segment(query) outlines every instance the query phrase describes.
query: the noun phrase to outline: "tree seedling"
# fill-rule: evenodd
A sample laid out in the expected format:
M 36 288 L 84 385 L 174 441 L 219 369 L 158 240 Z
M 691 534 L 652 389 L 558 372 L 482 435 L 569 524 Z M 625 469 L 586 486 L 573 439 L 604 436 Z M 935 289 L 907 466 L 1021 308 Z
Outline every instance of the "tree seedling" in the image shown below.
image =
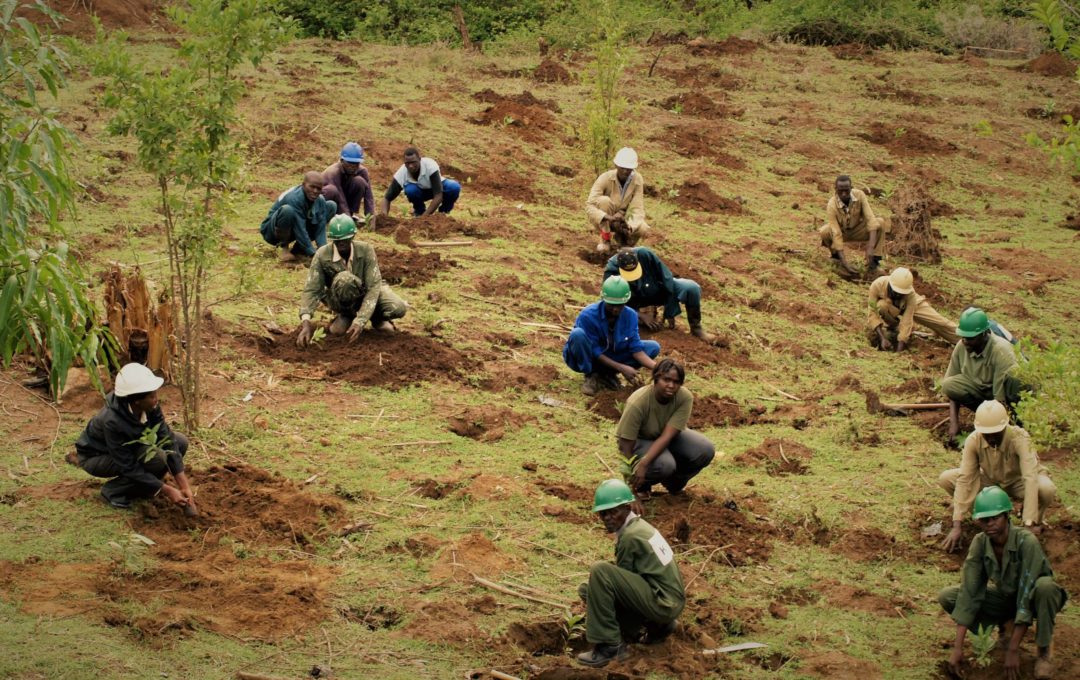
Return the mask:
M 580 638 L 585 633 L 585 614 L 581 614 L 567 613 L 562 622 L 562 626 L 565 636 L 567 642 Z
M 172 443 L 171 439 L 166 435 L 159 436 L 158 432 L 161 422 L 151 427 L 145 429 L 139 438 L 125 443 L 125 445 L 136 444 L 144 445 L 143 463 L 147 463 L 159 456 L 163 458 L 168 454 L 167 447 L 170 447 Z
M 979 668 L 984 668 L 990 665 L 992 660 L 990 655 L 996 643 L 993 634 L 993 627 L 989 627 L 980 625 L 977 632 L 973 634 L 972 647 L 975 653 L 974 662 Z
M 324 340 L 326 336 L 326 332 L 324 328 L 320 327 L 313 332 L 311 343 L 320 344 Z
M 620 473 L 628 484 L 634 473 L 635 466 L 639 459 L 636 454 L 632 454 L 629 456 L 619 456 L 620 468 Z

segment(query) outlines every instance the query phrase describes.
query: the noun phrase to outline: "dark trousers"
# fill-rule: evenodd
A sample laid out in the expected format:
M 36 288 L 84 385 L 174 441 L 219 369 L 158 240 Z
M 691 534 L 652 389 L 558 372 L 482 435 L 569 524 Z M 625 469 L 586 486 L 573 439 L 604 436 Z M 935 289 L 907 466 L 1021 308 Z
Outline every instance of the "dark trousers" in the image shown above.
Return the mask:
M 366 198 L 370 190 L 368 182 L 359 174 L 347 179 L 344 187 L 345 195 L 340 191 L 336 185 L 327 183 L 323 188 L 322 194 L 327 200 L 336 202 L 337 207 L 337 214 L 345 214 L 358 215 L 373 212 L 373 206 L 366 205 Z
M 1049 576 L 1043 576 L 1036 579 L 1030 605 L 1037 626 L 1036 633 L 1036 642 L 1038 647 L 1050 647 L 1056 615 L 1063 607 L 1067 599 L 1067 593 Z M 977 633 L 980 626 L 988 628 L 1013 620 L 1016 614 L 1016 597 L 1006 598 L 995 588 L 988 587 L 971 630 Z M 943 589 L 938 596 L 939 605 L 950 615 L 955 607 L 961 587 L 954 586 Z
M 647 470 L 644 485 L 646 489 L 656 484 L 662 484 L 672 493 L 681 491 L 687 483 L 713 460 L 715 453 L 714 444 L 703 435 L 690 429 L 686 429 L 675 436 L 664 451 L 654 459 Z M 634 452 L 639 458 L 645 455 L 655 440 L 638 439 L 635 444 Z
M 635 643 L 642 627 L 649 624 L 666 624 L 677 619 L 683 608 L 683 604 L 673 607 L 664 606 L 659 603 L 650 585 L 640 575 L 606 562 L 598 562 L 591 567 L 589 582 L 578 587 L 578 594 L 586 602 L 586 639 L 592 644 L 618 644 L 623 641 Z
M 156 493 L 157 487 L 149 486 L 121 475 L 121 471 L 114 458 L 108 454 L 90 455 L 77 449 L 79 466 L 85 471 L 95 477 L 111 479 L 102 486 L 101 494 L 109 501 L 150 497 Z M 144 469 L 159 479 L 164 479 L 166 472 L 171 472 L 174 476 L 184 471 L 183 461 L 189 442 L 185 435 L 174 431 L 172 450 L 167 456 L 158 456 L 143 464 Z

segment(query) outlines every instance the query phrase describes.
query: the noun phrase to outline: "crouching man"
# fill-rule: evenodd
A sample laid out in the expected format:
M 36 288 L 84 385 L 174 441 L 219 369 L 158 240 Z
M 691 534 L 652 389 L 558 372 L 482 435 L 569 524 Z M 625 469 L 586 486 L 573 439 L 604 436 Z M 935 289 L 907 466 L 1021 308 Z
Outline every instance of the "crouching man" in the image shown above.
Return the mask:
M 601 667 L 627 656 L 626 642 L 658 643 L 671 634 L 685 605 L 685 589 L 670 546 L 657 530 L 631 510 L 636 497 L 628 486 L 620 480 L 610 479 L 601 483 L 595 492 L 593 512 L 598 513 L 607 531 L 616 535 L 615 562 L 596 563 L 591 567 L 588 583 L 579 586 L 579 594 L 587 605 L 586 639 L 595 646 L 593 650 L 578 655 L 577 660 L 586 666 Z

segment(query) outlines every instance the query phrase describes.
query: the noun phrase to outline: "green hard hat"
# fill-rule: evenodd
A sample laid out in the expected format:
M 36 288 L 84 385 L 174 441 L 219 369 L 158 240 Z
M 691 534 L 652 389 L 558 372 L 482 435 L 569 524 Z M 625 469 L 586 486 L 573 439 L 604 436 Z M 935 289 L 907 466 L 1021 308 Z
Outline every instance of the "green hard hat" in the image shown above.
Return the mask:
M 601 298 L 605 303 L 619 305 L 627 303 L 631 297 L 631 293 L 629 284 L 625 279 L 620 276 L 612 276 L 603 281 L 601 292 Z
M 328 225 L 328 238 L 331 240 L 347 240 L 352 238 L 355 234 L 357 230 L 353 218 L 347 215 L 342 214 L 336 216 L 331 219 Z
M 974 337 L 981 334 L 990 328 L 989 320 L 985 312 L 978 308 L 972 307 L 965 310 L 961 313 L 958 325 L 957 335 L 961 337 Z
M 995 516 L 1009 512 L 1013 509 L 1011 500 L 1007 493 L 998 486 L 989 486 L 982 489 L 977 495 L 974 502 L 973 519 L 981 519 Z
M 593 512 L 598 512 L 634 502 L 636 499 L 630 487 L 623 481 L 616 479 L 609 479 L 602 482 L 595 491 Z

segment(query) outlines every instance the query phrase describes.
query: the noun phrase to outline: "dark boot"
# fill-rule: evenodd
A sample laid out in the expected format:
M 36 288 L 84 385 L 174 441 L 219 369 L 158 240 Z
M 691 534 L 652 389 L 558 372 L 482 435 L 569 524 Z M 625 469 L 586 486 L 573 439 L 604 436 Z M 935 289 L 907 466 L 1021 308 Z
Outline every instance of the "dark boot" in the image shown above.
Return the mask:
M 713 342 L 714 336 L 703 329 L 702 324 L 700 307 L 693 307 L 687 306 L 687 316 L 691 334 L 700 339 L 706 342 Z
M 674 620 L 666 624 L 659 624 L 650 622 L 645 625 L 645 634 L 642 642 L 646 644 L 658 644 L 674 633 L 677 628 L 677 621 Z
M 605 666 L 613 660 L 620 661 L 624 659 L 629 655 L 625 644 L 621 643 L 613 645 L 600 643 L 594 646 L 593 650 L 588 652 L 584 652 L 577 655 L 577 661 L 587 666 L 594 667 L 601 667 Z

